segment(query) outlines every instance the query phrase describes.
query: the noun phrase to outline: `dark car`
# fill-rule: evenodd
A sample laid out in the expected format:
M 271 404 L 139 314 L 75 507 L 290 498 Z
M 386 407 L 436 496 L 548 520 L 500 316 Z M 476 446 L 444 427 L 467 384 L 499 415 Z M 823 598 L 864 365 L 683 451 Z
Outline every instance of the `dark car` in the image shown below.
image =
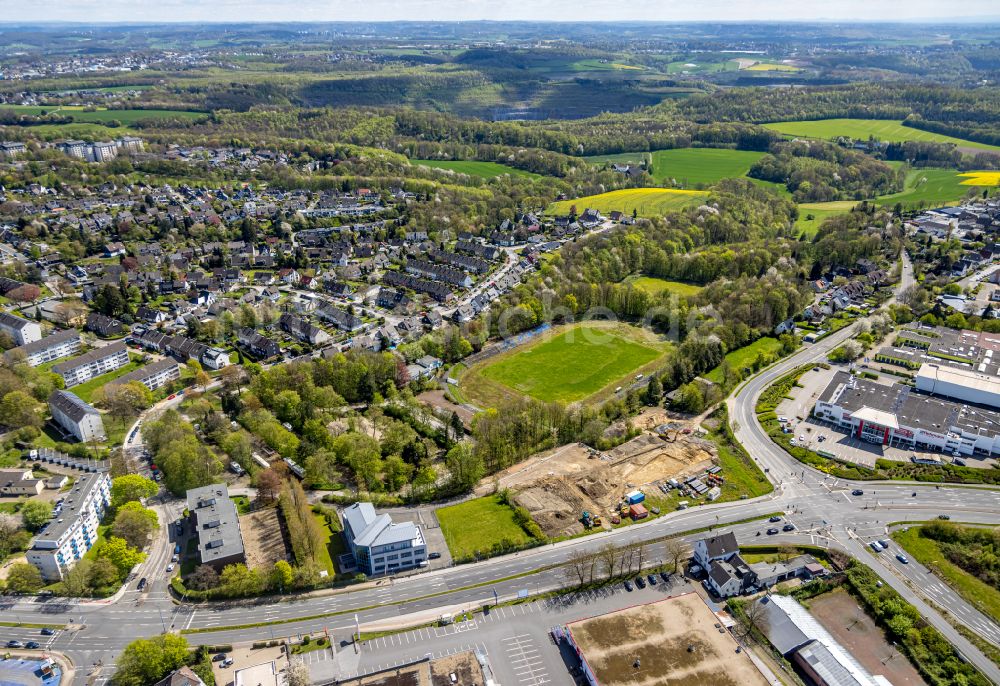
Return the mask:
M 770 528 L 766 531 L 767 535 L 775 535 L 779 533 L 779 530 L 776 528 Z
M 29 641 L 25 644 L 25 648 L 30 649 L 37 649 L 40 647 L 38 642 L 33 641 Z
M 649 574 L 647 577 L 648 582 L 651 586 L 655 586 L 657 583 L 657 579 L 655 574 Z
M 783 531 L 788 532 L 795 530 L 795 526 L 793 524 L 789 523 L 783 526 Z
M 428 554 L 428 559 L 439 559 L 442 555 L 438 552 L 433 552 Z
M 647 586 L 646 581 L 640 576 L 639 576 L 635 578 L 635 583 L 638 588 L 643 589 Z
M 213 662 L 220 662 L 226 659 L 227 656 L 226 653 L 219 653 L 215 655 L 214 655 L 212 659 Z
M 23 645 L 20 641 L 16 640 L 10 640 L 12 641 L 8 641 L 7 646 L 9 648 L 21 648 L 24 646 Z
M 146 587 L 147 583 L 147 579 L 148 578 L 142 577 L 138 583 L 137 588 L 140 592 L 141 591 Z
M 950 520 L 950 515 L 946 514 L 940 514 L 939 516 L 938 514 L 938 519 L 945 520 Z
M 634 590 L 633 583 L 629 580 L 625 580 L 624 582 L 624 586 L 626 590 L 626 591 L 630 592 Z
M 55 633 L 53 629 L 49 628 L 45 628 L 41 629 L 40 634 L 46 636 L 51 636 Z
M 768 521 L 773 523 L 781 521 L 781 517 L 779 516 L 771 516 Z
M 900 553 L 896 555 L 896 557 L 899 561 L 900 563 L 904 564 L 908 564 L 908 558 L 904 555 Z
M 670 575 L 667 572 L 663 571 L 659 573 L 661 580 L 666 583 L 668 583 L 670 579 Z
M 853 496 L 860 496 L 864 495 L 864 491 L 861 489 L 855 489 L 851 492 Z

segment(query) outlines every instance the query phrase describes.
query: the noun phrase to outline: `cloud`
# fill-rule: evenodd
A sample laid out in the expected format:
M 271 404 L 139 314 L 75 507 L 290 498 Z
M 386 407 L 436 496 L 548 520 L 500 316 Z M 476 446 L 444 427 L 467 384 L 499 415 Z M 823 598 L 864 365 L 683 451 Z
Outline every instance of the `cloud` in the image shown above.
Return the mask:
M 949 20 L 998 15 L 1000 8 L 994 0 L 970 0 L 954 5 L 936 0 L 757 0 L 581 0 L 364 0 L 149 0 L 38 0 L 31 2 L 0 0 L 0 16 L 6 21 L 155 22 L 347 21 L 440 20 L 470 20 L 635 21 L 719 21 L 830 20 L 844 22 L 889 20 L 896 21 L 931 19 Z

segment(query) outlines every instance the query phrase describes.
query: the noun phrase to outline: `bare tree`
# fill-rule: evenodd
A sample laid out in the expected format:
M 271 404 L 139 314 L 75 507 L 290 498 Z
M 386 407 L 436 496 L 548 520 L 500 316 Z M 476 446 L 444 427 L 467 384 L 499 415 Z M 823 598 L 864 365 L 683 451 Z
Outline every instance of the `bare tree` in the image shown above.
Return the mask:
M 637 573 L 642 574 L 644 558 L 646 550 L 646 544 L 643 542 L 639 542 L 635 544 L 635 554 L 637 562 Z
M 590 563 L 591 556 L 581 550 L 571 554 L 565 569 L 565 573 L 567 577 L 571 582 L 575 582 L 578 586 L 583 586 L 587 580 L 587 570 Z
M 784 544 L 778 547 L 777 553 L 778 559 L 782 562 L 786 562 L 797 554 L 797 549 L 793 546 L 788 544 Z
M 685 558 L 690 554 L 690 546 L 683 539 L 677 538 L 671 538 L 664 541 L 664 559 L 672 564 L 673 573 L 677 573 L 680 561 Z
M 618 556 L 617 548 L 611 543 L 607 543 L 600 550 L 598 554 L 603 572 L 608 580 L 612 579 L 615 575 L 615 567 Z
M 299 659 L 290 661 L 286 671 L 286 681 L 288 686 L 309 686 L 311 682 L 310 673 L 308 667 Z

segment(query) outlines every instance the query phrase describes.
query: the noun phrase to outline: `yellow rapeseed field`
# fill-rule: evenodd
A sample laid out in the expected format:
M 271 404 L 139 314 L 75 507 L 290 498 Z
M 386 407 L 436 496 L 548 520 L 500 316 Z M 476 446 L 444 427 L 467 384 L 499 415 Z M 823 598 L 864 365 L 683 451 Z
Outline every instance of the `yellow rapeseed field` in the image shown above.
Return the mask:
M 962 177 L 967 177 L 965 180 L 961 181 L 961 185 L 988 186 L 996 186 L 1000 185 L 1000 172 L 996 171 L 978 171 L 959 174 Z

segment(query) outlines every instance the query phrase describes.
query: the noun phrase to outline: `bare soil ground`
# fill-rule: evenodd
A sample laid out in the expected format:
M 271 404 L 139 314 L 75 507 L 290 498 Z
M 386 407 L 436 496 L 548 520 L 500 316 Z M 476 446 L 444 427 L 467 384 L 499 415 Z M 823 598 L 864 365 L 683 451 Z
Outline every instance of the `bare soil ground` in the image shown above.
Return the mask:
M 286 547 L 280 521 L 280 515 L 276 506 L 240 516 L 240 525 L 243 537 L 246 556 L 247 567 L 254 568 L 266 565 L 272 565 L 279 560 L 289 560 L 289 553 Z
M 517 504 L 524 506 L 548 537 L 576 534 L 584 528 L 579 520 L 583 511 L 603 515 L 605 526 L 610 526 L 607 520 L 626 491 L 645 486 L 655 488 L 652 484 L 671 478 L 680 478 L 702 472 L 718 458 L 715 446 L 694 436 L 681 435 L 674 441 L 666 441 L 653 434 L 643 434 L 606 453 L 597 452 L 582 444 L 571 444 L 537 455 L 483 482 L 478 490 L 483 494 L 490 492 L 495 484 L 513 490 Z
M 453 686 L 453 684 L 464 685 L 484 684 L 484 676 L 479 663 L 472 652 L 464 652 L 431 661 L 431 686 Z M 454 683 L 451 678 L 452 673 L 457 677 Z
M 701 598 L 692 592 L 684 595 L 569 624 L 568 628 L 599 682 L 605 686 L 624 686 L 629 683 L 645 686 L 665 686 L 697 684 L 710 684 L 714 686 L 765 686 L 769 682 L 757 669 L 746 654 L 736 652 L 737 643 Z
M 906 657 L 888 643 L 882 631 L 849 593 L 841 588 L 809 600 L 808 609 L 827 631 L 873 675 L 882 674 L 895 686 L 925 686 L 925 682 Z
M 433 390 L 426 391 L 418 395 L 417 399 L 433 407 L 456 413 L 466 427 L 470 427 L 474 413 L 465 406 L 456 404 L 447 398 L 444 390 Z

